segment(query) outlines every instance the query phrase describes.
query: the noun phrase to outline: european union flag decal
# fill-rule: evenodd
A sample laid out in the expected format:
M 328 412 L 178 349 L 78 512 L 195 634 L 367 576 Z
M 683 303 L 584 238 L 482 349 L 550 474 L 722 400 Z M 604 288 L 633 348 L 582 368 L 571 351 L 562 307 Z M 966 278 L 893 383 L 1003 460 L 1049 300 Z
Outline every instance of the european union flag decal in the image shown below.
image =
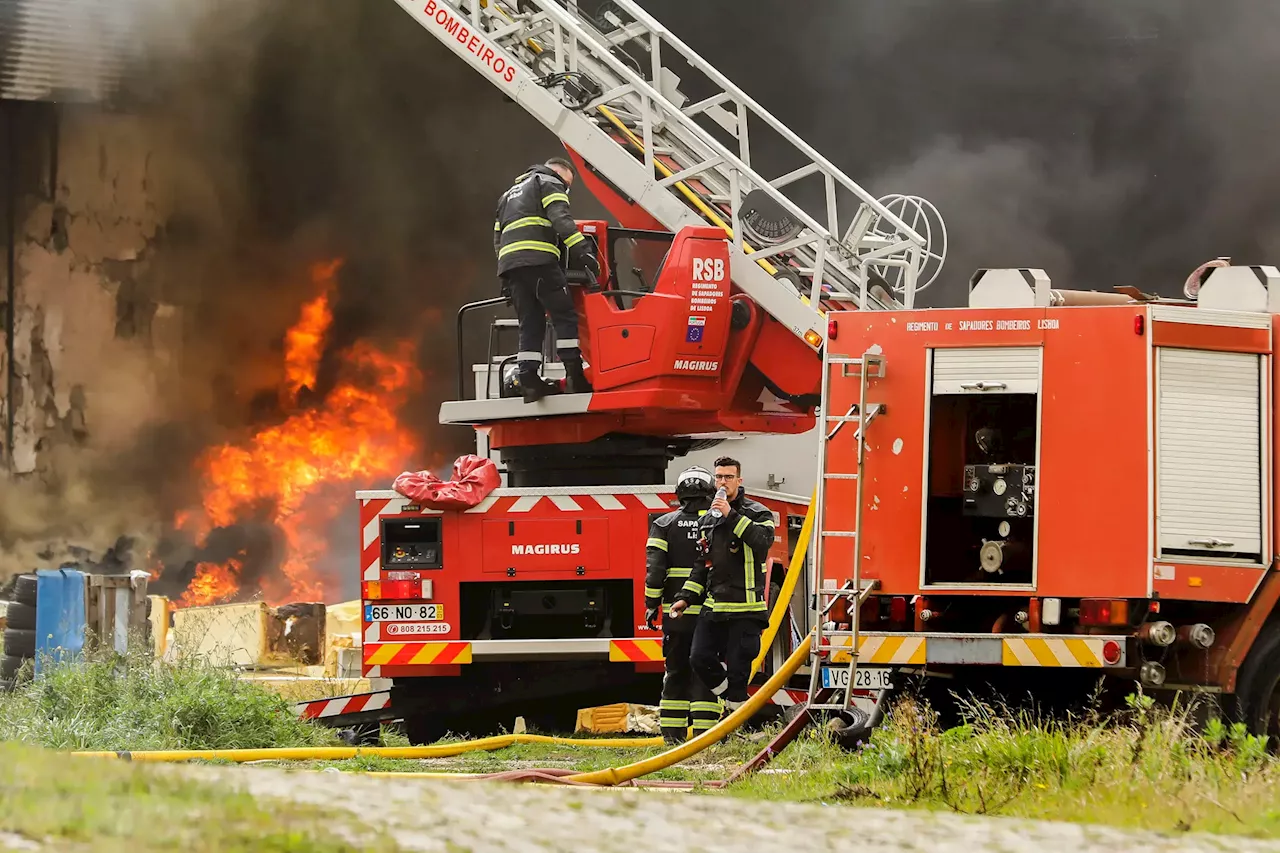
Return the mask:
M 698 343 L 702 341 L 706 318 L 697 316 L 689 316 L 686 337 L 686 342 L 691 343 Z

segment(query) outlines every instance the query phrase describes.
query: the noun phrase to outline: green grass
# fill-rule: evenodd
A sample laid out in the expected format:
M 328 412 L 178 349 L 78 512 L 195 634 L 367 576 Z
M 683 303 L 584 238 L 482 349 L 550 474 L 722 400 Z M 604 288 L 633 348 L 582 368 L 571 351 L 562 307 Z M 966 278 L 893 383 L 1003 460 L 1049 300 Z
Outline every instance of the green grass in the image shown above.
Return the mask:
M 104 853 L 146 853 L 180 850 L 190 853 L 345 853 L 363 850 L 398 851 L 399 846 L 340 813 L 280 801 L 261 802 L 248 794 L 185 779 L 152 767 L 89 759 L 74 759 L 15 744 L 0 744 L 0 832 L 15 834 L 46 848 Z
M 288 702 L 264 689 L 237 679 L 232 672 L 193 660 L 166 663 L 137 660 L 126 661 L 92 660 L 79 665 L 63 664 L 19 685 L 13 694 L 0 694 L 0 741 L 15 741 L 62 750 L 121 750 L 295 747 L 338 744 L 331 730 L 300 721 Z
M 823 729 L 811 728 L 770 764 L 767 772 L 756 774 L 717 794 L 767 800 L 933 809 L 1095 823 L 1170 832 L 1197 831 L 1280 838 L 1280 761 L 1267 753 L 1265 741 L 1212 722 L 1201 735 L 1192 732 L 1186 712 L 1158 710 L 1147 699 L 1137 698 L 1126 713 L 1106 719 L 1051 720 L 976 704 L 968 707 L 965 725 L 942 731 L 933 712 L 911 701 L 901 701 L 868 746 L 853 754 L 836 746 Z M 486 773 L 522 767 L 550 766 L 592 771 L 656 755 L 662 748 L 589 750 L 570 746 L 523 744 L 490 753 L 478 753 L 436 762 L 396 761 L 368 758 L 330 764 L 344 770 L 423 771 Z M 750 738 L 738 734 L 684 763 L 649 777 L 655 779 L 708 780 L 722 778 L 761 748 L 768 733 Z

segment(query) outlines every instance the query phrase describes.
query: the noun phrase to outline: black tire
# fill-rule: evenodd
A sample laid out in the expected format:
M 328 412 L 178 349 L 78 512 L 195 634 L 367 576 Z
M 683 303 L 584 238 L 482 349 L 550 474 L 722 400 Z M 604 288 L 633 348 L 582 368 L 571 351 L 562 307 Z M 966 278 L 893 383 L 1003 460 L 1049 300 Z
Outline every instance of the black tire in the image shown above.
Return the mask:
M 33 575 L 22 575 L 17 577 L 14 592 L 14 601 L 18 603 L 34 607 L 37 601 L 37 578 Z
M 1237 706 L 1240 718 L 1245 724 L 1251 734 L 1269 736 L 1273 750 L 1280 742 L 1280 623 L 1273 622 L 1263 628 L 1241 668 L 1237 684 Z
M 23 658 L 7 655 L 0 656 L 0 682 L 9 682 L 13 680 L 24 662 Z
M 34 658 L 36 642 L 34 630 L 22 630 L 6 628 L 3 635 L 4 649 L 4 656 Z
M 36 625 L 36 611 L 34 606 L 24 604 L 10 603 L 7 609 L 6 624 L 8 628 L 24 630 L 34 630 Z

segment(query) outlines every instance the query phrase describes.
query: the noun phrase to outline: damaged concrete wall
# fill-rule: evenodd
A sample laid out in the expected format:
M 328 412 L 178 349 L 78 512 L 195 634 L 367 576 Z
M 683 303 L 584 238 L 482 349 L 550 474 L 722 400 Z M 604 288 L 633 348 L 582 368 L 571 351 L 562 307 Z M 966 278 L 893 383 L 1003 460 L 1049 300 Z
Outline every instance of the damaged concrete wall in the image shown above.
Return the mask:
M 75 110 L 62 112 L 57 125 L 56 146 L 47 146 L 53 193 L 19 196 L 15 276 L 13 442 L 10 469 L 13 475 L 57 476 L 52 467 L 59 447 L 89 447 L 106 452 L 124 445 L 148 421 L 160 415 L 160 401 L 179 364 L 182 312 L 167 302 L 152 260 L 169 214 L 165 155 L 153 148 L 163 136 L 142 117 Z

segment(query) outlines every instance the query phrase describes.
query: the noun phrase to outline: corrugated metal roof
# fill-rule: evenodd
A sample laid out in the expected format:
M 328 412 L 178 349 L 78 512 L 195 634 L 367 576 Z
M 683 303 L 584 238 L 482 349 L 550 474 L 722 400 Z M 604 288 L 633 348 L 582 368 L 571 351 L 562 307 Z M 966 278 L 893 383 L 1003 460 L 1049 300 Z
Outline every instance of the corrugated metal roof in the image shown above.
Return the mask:
M 128 0 L 0 0 L 0 98 L 27 100 L 90 101 L 107 98 L 118 82 L 125 65 L 138 43 L 136 31 L 136 5 Z

